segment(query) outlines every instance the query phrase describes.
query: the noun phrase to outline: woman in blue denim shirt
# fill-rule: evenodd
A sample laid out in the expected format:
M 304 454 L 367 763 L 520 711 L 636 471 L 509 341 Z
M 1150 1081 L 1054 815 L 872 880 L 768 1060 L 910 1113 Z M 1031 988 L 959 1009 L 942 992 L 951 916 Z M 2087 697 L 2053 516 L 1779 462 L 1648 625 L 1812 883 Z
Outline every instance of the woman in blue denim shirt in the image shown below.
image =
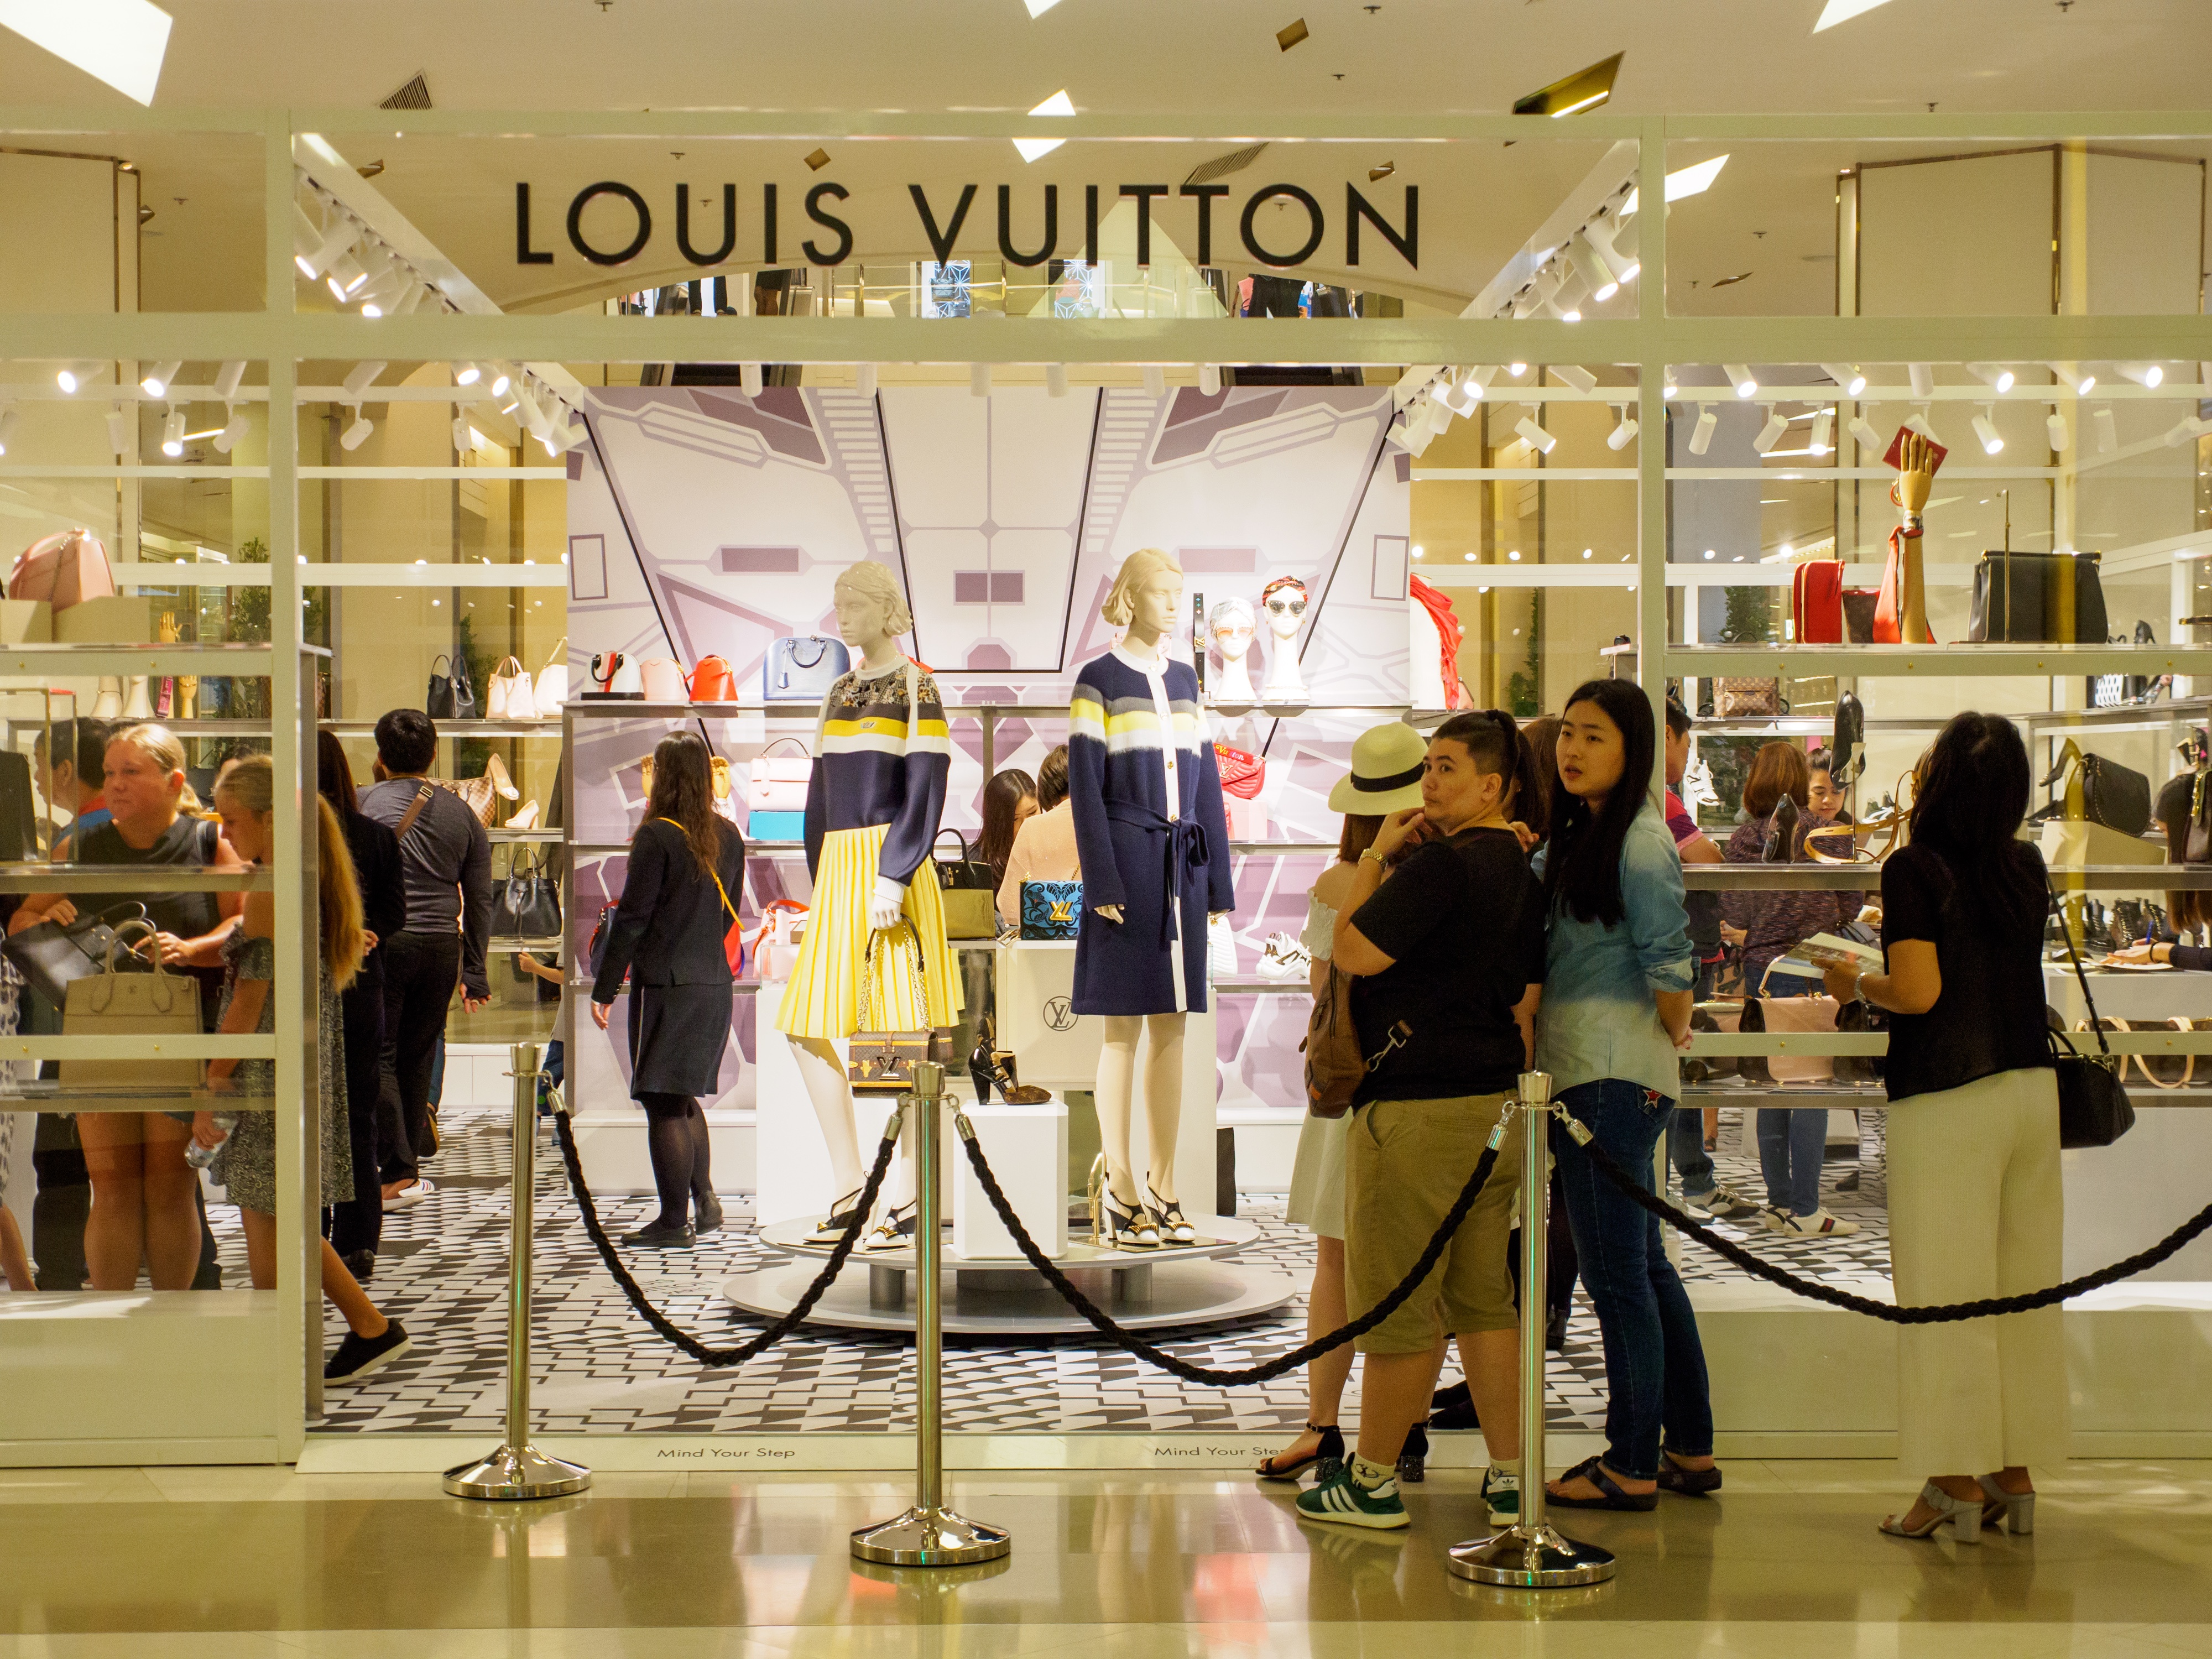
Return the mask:
M 1647 1177 L 1676 1102 L 1678 1049 L 1687 1045 L 1694 971 L 1680 863 L 1669 830 L 1649 798 L 1656 752 L 1655 723 L 1645 695 L 1626 681 L 1585 682 L 1568 699 L 1559 739 L 1553 837 L 1540 860 L 1549 910 L 1547 978 L 1540 1017 L 1535 1064 L 1553 1077 L 1555 1096 L 1621 1168 Z M 1705 1363 L 1689 1298 L 1662 1246 L 1660 1224 L 1612 1188 L 1570 1136 L 1552 1137 L 1561 1188 L 1586 1285 L 1600 1322 L 1608 1380 L 1607 1449 L 1550 1484 L 1551 1502 L 1565 1507 L 1651 1510 L 1660 1488 L 1694 1495 L 1718 1489 Z

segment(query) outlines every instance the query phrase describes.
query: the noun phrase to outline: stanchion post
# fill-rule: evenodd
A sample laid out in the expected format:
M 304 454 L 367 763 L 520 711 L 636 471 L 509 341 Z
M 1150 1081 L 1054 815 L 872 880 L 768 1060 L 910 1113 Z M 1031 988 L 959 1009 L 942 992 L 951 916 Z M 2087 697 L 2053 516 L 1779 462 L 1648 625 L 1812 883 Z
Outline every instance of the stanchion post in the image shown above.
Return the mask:
M 530 1327 L 537 1091 L 540 1073 L 538 1047 L 526 1042 L 510 1047 L 513 1087 L 513 1143 L 510 1202 L 512 1221 L 506 1435 L 503 1443 L 487 1457 L 449 1469 L 443 1477 L 444 1491 L 454 1496 L 488 1500 L 522 1500 L 561 1496 L 582 1491 L 591 1484 L 590 1469 L 539 1451 L 530 1443 Z
M 1553 1077 L 1546 1073 L 1532 1072 L 1520 1075 L 1517 1107 L 1523 1138 L 1521 1207 L 1521 1466 L 1518 1519 L 1514 1526 L 1494 1536 L 1454 1546 L 1448 1553 L 1450 1570 L 1460 1577 L 1482 1583 L 1525 1589 L 1566 1588 L 1601 1583 L 1614 1577 L 1615 1558 L 1601 1547 L 1566 1539 L 1548 1523 L 1546 1509 L 1545 1412 L 1548 1181 L 1547 1158 Z
M 939 1289 L 941 1238 L 939 1195 L 940 1116 L 945 1072 L 940 1065 L 925 1062 L 915 1066 L 915 1090 L 910 1097 L 917 1186 L 916 1408 L 917 1500 L 915 1505 L 892 1520 L 857 1529 L 851 1535 L 851 1553 L 860 1561 L 897 1566 L 955 1566 L 995 1560 L 1010 1553 L 1012 1535 L 1004 1529 L 966 1518 L 944 1506 L 942 1498 Z

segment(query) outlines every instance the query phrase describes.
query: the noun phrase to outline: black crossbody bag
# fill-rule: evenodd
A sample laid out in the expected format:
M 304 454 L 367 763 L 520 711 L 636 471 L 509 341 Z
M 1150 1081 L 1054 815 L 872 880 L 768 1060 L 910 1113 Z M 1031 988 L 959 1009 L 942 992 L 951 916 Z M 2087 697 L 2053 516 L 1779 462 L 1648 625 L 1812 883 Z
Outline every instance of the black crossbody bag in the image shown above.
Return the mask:
M 2134 1126 L 2136 1113 L 2120 1079 L 2121 1058 L 2110 1053 L 2081 961 L 2046 872 L 2046 890 L 2059 917 L 2060 930 L 2087 1006 L 2091 1030 L 2095 1033 L 2100 1054 L 2087 1056 L 2076 1049 L 2069 1035 L 2061 1030 L 2049 1032 L 2050 1048 L 2057 1075 L 2061 1147 L 2069 1150 L 2110 1146 Z

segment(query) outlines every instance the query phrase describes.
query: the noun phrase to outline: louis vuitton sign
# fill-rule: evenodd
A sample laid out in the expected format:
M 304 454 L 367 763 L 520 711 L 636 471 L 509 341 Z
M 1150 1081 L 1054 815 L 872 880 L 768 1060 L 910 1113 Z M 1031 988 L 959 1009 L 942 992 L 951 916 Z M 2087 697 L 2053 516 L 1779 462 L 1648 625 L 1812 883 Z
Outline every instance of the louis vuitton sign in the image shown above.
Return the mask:
M 1137 204 L 1136 263 L 1150 265 L 1155 202 L 1188 199 L 1195 204 L 1194 263 L 1214 264 L 1216 240 L 1233 234 L 1251 260 L 1273 269 L 1297 266 L 1340 246 L 1344 267 L 1360 268 L 1364 252 L 1388 258 L 1375 245 L 1378 237 L 1407 268 L 1419 268 L 1419 186 L 1405 185 L 1395 222 L 1355 185 L 1346 182 L 1338 211 L 1299 185 L 1275 184 L 1252 191 L 1237 207 L 1226 184 L 1082 185 L 1080 237 L 1075 235 L 1073 202 L 1064 240 L 1060 187 L 1048 183 L 1038 192 L 996 185 L 996 252 L 1010 264 L 1028 269 L 1056 258 L 1097 263 L 1100 213 L 1127 199 Z M 608 179 L 578 191 L 565 207 L 566 241 L 575 253 L 595 265 L 619 267 L 645 256 L 661 223 L 670 223 L 681 258 L 702 268 L 757 260 L 763 268 L 799 262 L 828 267 L 850 260 L 862 235 L 884 247 L 912 247 L 915 230 L 940 264 L 963 249 L 978 251 L 988 221 L 972 215 L 981 186 L 970 182 L 934 201 L 921 184 L 908 185 L 914 223 L 856 230 L 846 187 L 829 181 L 811 185 L 790 218 L 775 183 L 762 185 L 757 217 L 741 225 L 737 184 L 722 184 L 719 213 L 694 212 L 694 192 L 687 184 L 676 185 L 670 221 L 658 222 L 648 198 L 628 184 Z M 539 224 L 529 183 L 515 185 L 516 262 L 526 266 L 555 261 L 554 210 Z M 593 214 L 594 231 L 585 231 L 586 210 L 605 197 L 611 208 Z M 1261 209 L 1281 204 L 1261 224 Z

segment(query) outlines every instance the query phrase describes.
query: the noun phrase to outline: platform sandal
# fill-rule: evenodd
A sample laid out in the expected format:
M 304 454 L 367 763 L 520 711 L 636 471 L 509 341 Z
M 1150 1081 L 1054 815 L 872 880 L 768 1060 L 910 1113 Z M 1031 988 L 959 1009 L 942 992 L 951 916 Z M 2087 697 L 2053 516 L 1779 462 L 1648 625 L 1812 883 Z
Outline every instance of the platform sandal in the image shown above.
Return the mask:
M 1255 1474 L 1263 1480 L 1295 1483 L 1309 1468 L 1317 1470 L 1317 1479 L 1326 1481 L 1340 1467 L 1346 1457 L 1346 1446 L 1339 1425 L 1306 1424 L 1304 1431 L 1319 1437 L 1316 1451 L 1288 1462 L 1280 1462 L 1274 1455 L 1262 1459 L 1255 1467 Z
M 1662 1450 L 1661 1465 L 1656 1478 L 1658 1487 L 1662 1492 L 1687 1496 L 1705 1496 L 1720 1490 L 1723 1485 L 1723 1474 L 1717 1465 L 1704 1469 L 1692 1469 L 1677 1462 L 1671 1452 Z
M 1014 1056 L 1009 1052 L 993 1049 L 988 1040 L 979 1043 L 969 1056 L 969 1069 L 979 1105 L 990 1103 L 994 1085 L 1002 1100 L 1009 1105 L 1035 1105 L 1048 1103 L 1052 1097 L 1049 1091 L 1040 1086 L 1018 1083 L 1014 1068 Z

